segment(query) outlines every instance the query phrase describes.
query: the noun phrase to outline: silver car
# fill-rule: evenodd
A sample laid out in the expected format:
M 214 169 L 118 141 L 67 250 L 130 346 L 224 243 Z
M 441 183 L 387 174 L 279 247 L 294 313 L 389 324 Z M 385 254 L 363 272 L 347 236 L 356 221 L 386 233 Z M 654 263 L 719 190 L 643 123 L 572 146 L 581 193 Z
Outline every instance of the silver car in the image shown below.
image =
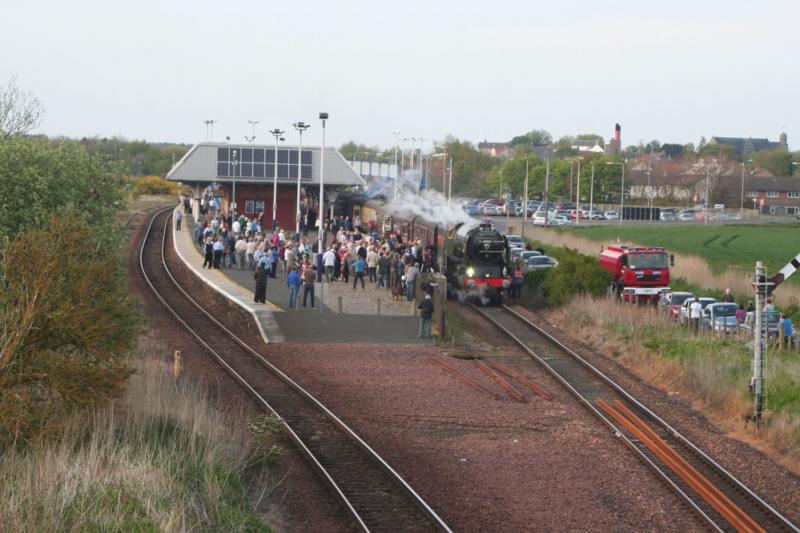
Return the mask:
M 529 258 L 525 264 L 525 270 L 541 270 L 554 268 L 559 264 L 556 260 L 548 256 L 538 255 L 540 256 L 534 256 Z

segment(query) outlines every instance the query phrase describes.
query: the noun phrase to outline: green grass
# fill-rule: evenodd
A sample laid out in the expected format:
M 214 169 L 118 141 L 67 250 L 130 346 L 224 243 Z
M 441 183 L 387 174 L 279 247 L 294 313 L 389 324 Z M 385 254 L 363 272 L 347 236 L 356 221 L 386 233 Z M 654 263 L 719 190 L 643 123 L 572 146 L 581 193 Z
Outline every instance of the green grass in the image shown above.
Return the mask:
M 721 271 L 730 266 L 751 270 L 757 260 L 764 261 L 769 272 L 774 272 L 782 267 L 800 251 L 800 223 L 770 223 L 762 224 L 708 225 L 628 226 L 602 226 L 573 228 L 566 230 L 577 236 L 599 241 L 617 240 L 651 246 L 663 246 L 673 252 L 697 255 L 705 259 L 714 270 Z

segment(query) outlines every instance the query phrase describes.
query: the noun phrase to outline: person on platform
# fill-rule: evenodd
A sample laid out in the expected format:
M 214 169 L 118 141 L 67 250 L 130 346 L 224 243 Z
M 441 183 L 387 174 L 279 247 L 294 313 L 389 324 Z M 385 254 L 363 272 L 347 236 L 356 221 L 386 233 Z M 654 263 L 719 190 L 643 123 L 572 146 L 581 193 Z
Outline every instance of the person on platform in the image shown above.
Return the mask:
M 379 256 L 377 252 L 372 245 L 369 250 L 366 254 L 366 261 L 369 279 L 370 283 L 377 283 L 377 269 L 379 260 Z
M 377 265 L 377 287 L 387 289 L 389 288 L 389 284 L 388 279 L 390 267 L 389 266 L 389 261 L 385 253 L 381 250 Z
M 256 260 L 255 255 L 259 247 L 259 242 L 256 238 L 252 238 L 247 242 L 246 253 L 247 264 L 249 270 L 253 270 L 255 268 L 255 264 Z
M 432 318 L 434 309 L 434 304 L 430 294 L 426 294 L 425 297 L 418 306 L 420 313 L 420 328 L 418 337 L 421 338 L 431 337 Z
M 270 271 L 270 277 L 276 278 L 279 259 L 279 255 L 278 248 L 274 246 L 270 248 L 270 265 L 271 263 Z
M 307 299 L 310 294 L 311 308 L 315 309 L 315 282 L 317 277 L 316 268 L 308 268 L 303 275 L 303 285 L 304 289 L 303 294 L 303 307 L 307 308 Z
M 412 262 L 406 269 L 405 274 L 405 279 L 407 286 L 407 301 L 414 301 L 416 294 L 416 279 L 419 274 L 419 270 L 416 263 Z
M 254 299 L 255 303 L 266 303 L 266 294 L 268 274 L 261 264 L 259 264 L 256 269 L 254 277 L 255 277 L 255 292 Z
M 289 289 L 289 307 L 293 309 L 296 305 L 298 292 L 302 282 L 300 274 L 299 274 L 296 269 L 291 271 L 288 275 L 287 280 L 287 285 Z
M 341 278 L 345 283 L 349 283 L 350 265 L 349 255 L 350 255 L 348 247 L 345 245 L 343 245 L 339 253 L 340 266 L 341 274 Z
M 324 254 L 321 254 L 324 267 L 325 271 L 326 281 L 329 282 L 333 279 L 336 260 L 336 255 L 332 249 L 327 249 Z
M 238 270 L 245 270 L 245 261 L 247 253 L 248 244 L 246 241 L 244 236 L 240 234 L 234 246 L 236 265 Z
M 225 249 L 225 245 L 222 237 L 220 236 L 213 244 L 213 269 L 219 269 L 221 261 L 222 261 Z
M 354 283 L 353 288 L 356 289 L 358 281 L 361 280 L 362 290 L 365 290 L 364 271 L 365 273 L 365 263 L 364 259 L 359 256 L 355 262 L 353 266 L 354 274 Z
M 213 268 L 213 247 L 214 243 L 210 237 L 206 239 L 204 245 L 204 259 L 203 268 Z
M 183 215 L 182 210 L 178 209 L 175 214 L 176 231 L 177 230 L 181 230 L 181 224 L 183 219 Z

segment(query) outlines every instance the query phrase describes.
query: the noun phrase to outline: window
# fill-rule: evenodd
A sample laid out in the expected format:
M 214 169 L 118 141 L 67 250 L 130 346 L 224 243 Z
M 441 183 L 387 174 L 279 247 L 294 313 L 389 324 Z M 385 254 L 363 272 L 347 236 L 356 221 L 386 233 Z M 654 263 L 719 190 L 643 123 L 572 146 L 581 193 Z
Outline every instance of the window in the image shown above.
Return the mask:
M 253 214 L 254 212 L 254 208 L 255 202 L 252 200 L 247 200 L 245 203 L 245 213 L 248 214 Z
M 766 195 L 768 199 L 769 198 L 778 198 L 779 196 L 779 192 L 777 191 L 767 191 Z
M 777 211 L 775 206 L 769 206 L 769 213 L 771 214 L 775 214 Z
M 263 214 L 265 209 L 265 202 L 263 201 L 256 201 L 255 204 L 255 212 L 258 214 Z
M 759 196 L 759 192 L 757 191 L 747 191 L 747 197 L 753 198 L 757 198 Z
M 796 207 L 787 207 L 786 210 L 786 214 L 791 215 L 796 215 L 798 212 L 798 208 Z
M 787 194 L 788 198 L 793 198 L 795 199 L 800 198 L 800 192 L 788 192 Z

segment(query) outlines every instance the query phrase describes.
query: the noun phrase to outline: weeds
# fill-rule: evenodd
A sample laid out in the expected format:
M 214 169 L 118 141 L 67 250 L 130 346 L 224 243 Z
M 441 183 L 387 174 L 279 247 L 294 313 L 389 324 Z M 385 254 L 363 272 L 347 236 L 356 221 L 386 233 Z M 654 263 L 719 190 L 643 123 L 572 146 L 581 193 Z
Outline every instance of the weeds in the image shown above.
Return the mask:
M 142 360 L 121 399 L 106 409 L 75 417 L 67 423 L 56 442 L 42 442 L 21 450 L 12 448 L 0 459 L 0 497 L 5 504 L 0 516 L 3 529 L 11 531 L 68 531 L 83 530 L 134 531 L 172 531 L 195 530 L 218 531 L 271 531 L 252 510 L 244 473 L 249 469 L 275 465 L 283 452 L 268 439 L 269 431 L 256 443 L 244 432 L 242 421 L 230 420 L 209 404 L 202 390 L 187 384 L 175 385 L 167 366 L 150 360 Z M 249 460 L 262 449 L 261 461 L 254 463 Z

